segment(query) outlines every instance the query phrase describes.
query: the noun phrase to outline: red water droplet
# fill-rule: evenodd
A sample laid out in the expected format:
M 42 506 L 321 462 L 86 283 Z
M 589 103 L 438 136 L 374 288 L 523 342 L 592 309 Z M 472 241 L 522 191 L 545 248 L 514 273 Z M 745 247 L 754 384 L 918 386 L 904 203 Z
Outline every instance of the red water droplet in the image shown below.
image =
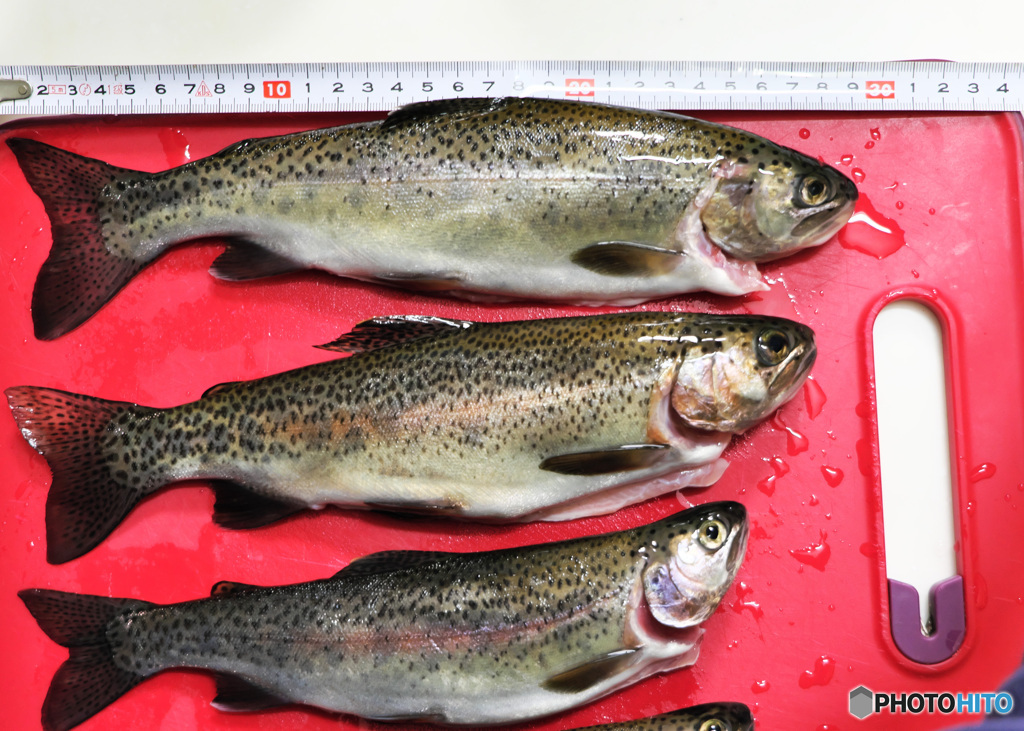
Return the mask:
M 895 206 L 898 210 L 902 210 L 904 207 L 904 202 L 902 201 L 896 201 Z
M 859 168 L 853 168 L 851 172 L 851 176 L 856 183 L 862 183 L 866 177 L 866 176 L 863 170 Z
M 874 544 L 869 542 L 865 542 L 860 545 L 859 549 L 861 554 L 869 558 L 875 558 L 877 554 L 877 550 Z
M 758 482 L 757 487 L 761 492 L 770 497 L 775 493 L 775 483 L 777 479 L 775 475 L 771 475 Z
M 929 211 L 928 211 L 930 215 L 935 215 L 936 211 L 936 209 L 934 208 L 929 208 Z
M 740 581 L 734 585 L 736 593 L 738 597 L 743 598 L 747 596 L 752 593 L 753 589 L 744 581 Z
M 831 487 L 835 488 L 843 481 L 844 475 L 843 471 L 839 468 L 826 465 L 821 465 L 821 472 L 827 484 Z
M 838 237 L 840 245 L 881 259 L 893 254 L 906 244 L 905 232 L 894 219 L 884 216 L 877 211 L 865 195 L 861 194 L 858 200 L 856 212 L 851 218 L 849 223 L 839 232 Z
M 831 554 L 830 548 L 826 541 L 827 535 L 826 531 L 820 531 L 820 542 L 800 549 L 791 549 L 789 552 L 795 559 L 802 563 L 813 567 L 823 572 L 829 559 Z
M 859 470 L 864 477 L 872 477 L 875 472 L 874 468 L 875 462 L 874 449 L 870 439 L 865 438 L 857 441 L 856 446 L 857 459 Z
M 745 610 L 749 610 L 756 621 L 762 618 L 764 613 L 759 603 L 755 601 L 746 601 L 738 600 L 733 603 L 731 607 L 734 612 L 739 613 Z
M 803 452 L 809 448 L 809 441 L 806 436 L 785 424 L 781 419 L 781 415 L 777 412 L 772 420 L 772 424 L 777 428 L 787 432 L 787 450 L 790 455 L 794 456 Z
M 915 279 L 920 277 L 920 273 L 916 270 L 911 269 L 911 273 L 912 275 Z
M 830 657 L 824 655 L 815 660 L 815 665 L 813 670 L 804 671 L 799 680 L 800 688 L 807 689 L 814 686 L 825 686 L 832 680 L 835 670 L 835 661 Z
M 825 393 L 817 383 L 812 376 L 805 381 L 804 390 L 805 403 L 809 417 L 813 420 L 820 414 L 823 407 L 827 400 Z
M 839 163 L 845 165 L 850 165 L 855 157 L 851 154 L 845 154 L 841 156 Z
M 996 472 L 996 465 L 989 463 L 983 463 L 974 469 L 969 476 L 969 481 L 973 483 L 992 478 Z
M 158 129 L 157 138 L 160 142 L 169 165 L 176 167 L 189 162 L 191 157 L 189 140 L 181 129 L 165 128 Z
M 785 460 L 778 456 L 774 456 L 770 458 L 761 458 L 764 462 L 771 466 L 776 477 L 782 477 L 789 473 L 791 468 Z
M 801 128 L 799 131 L 799 136 L 803 139 L 807 139 L 811 136 L 811 131 L 806 128 Z
M 760 680 L 754 682 L 751 687 L 751 691 L 756 694 L 760 694 L 766 692 L 771 688 L 770 684 L 768 680 Z
M 809 500 L 808 504 L 811 506 L 816 506 L 820 503 L 816 495 L 812 494 Z
M 876 141 L 881 139 L 881 135 L 880 128 L 871 128 L 869 131 L 871 138 Z
M 875 143 L 873 141 L 869 141 L 864 144 L 865 149 L 871 149 L 874 147 Z

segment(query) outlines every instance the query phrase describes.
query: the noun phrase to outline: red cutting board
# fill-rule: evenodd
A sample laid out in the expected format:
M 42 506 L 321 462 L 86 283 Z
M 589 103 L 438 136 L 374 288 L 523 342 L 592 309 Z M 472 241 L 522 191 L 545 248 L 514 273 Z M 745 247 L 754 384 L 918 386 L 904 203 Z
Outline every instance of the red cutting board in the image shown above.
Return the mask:
M 211 521 L 212 493 L 199 482 L 167 489 L 145 501 L 94 552 L 60 567 L 45 562 L 44 506 L 50 475 L 46 464 L 21 437 L 12 418 L 1 413 L 0 648 L 5 728 L 34 729 L 50 678 L 68 653 L 43 636 L 15 593 L 36 586 L 173 603 L 203 596 L 222 578 L 261 584 L 290 583 L 329 576 L 358 556 L 385 549 L 478 550 L 566 538 L 641 525 L 679 509 L 681 501 L 741 500 L 753 525 L 746 562 L 718 612 L 710 620 L 696 666 L 648 680 L 589 706 L 526 727 L 552 730 L 649 715 L 708 700 L 747 702 L 762 730 L 887 729 L 897 721 L 885 715 L 859 721 L 848 714 L 848 691 L 862 684 L 876 691 L 992 691 L 1019 664 L 1024 646 L 1024 429 L 1021 220 L 1022 134 L 1016 115 L 704 114 L 752 131 L 834 164 L 856 180 L 861 194 L 858 209 L 890 234 L 858 221 L 825 246 L 764 267 L 772 292 L 734 299 L 697 295 L 657 302 L 647 308 L 775 314 L 801 320 L 817 331 L 819 354 L 812 383 L 775 418 L 736 440 L 726 454 L 733 463 L 718 485 L 666 497 L 604 517 L 562 524 L 487 526 L 328 509 L 247 533 L 220 529 Z M 365 318 L 399 312 L 485 320 L 567 315 L 595 310 L 535 305 L 491 306 L 449 301 L 310 273 L 248 283 L 220 283 L 205 272 L 221 248 L 213 241 L 182 246 L 148 268 L 83 327 L 52 343 L 34 340 L 30 316 L 31 287 L 51 244 L 48 220 L 5 145 L 0 146 L 0 388 L 29 383 L 162 407 L 189 401 L 217 382 L 249 379 L 332 357 L 311 346 L 331 340 Z M 948 346 L 959 571 L 965 581 L 967 637 L 953 659 L 934 667 L 912 664 L 897 652 L 889 635 L 870 341 L 874 313 L 890 298 L 910 295 L 930 302 L 944 317 Z M 30 137 L 123 167 L 156 171 L 210 154 L 238 140 L 373 118 L 339 115 L 88 118 L 19 123 L 0 130 L 0 137 Z M 209 708 L 214 682 L 199 672 L 168 672 L 141 685 L 84 725 L 82 729 L 284 729 L 393 728 L 298 708 L 232 716 Z M 904 715 L 900 729 L 935 729 L 977 718 Z

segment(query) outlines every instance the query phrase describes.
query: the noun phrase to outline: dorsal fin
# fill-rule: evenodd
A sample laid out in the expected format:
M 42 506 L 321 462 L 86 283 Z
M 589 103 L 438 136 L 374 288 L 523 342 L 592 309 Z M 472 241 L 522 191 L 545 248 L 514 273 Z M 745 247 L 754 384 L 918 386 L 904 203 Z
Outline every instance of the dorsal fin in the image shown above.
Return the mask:
M 391 572 L 415 567 L 431 563 L 441 559 L 448 558 L 455 554 L 447 552 L 431 551 L 395 550 L 373 553 L 354 561 L 337 573 L 332 578 L 360 576 Z
M 468 328 L 476 324 L 472 322 L 434 317 L 412 315 L 414 316 L 389 316 L 375 318 L 358 323 L 352 331 L 331 342 L 317 346 L 322 349 L 346 353 L 359 353 L 417 340 L 444 332 Z
M 455 117 L 465 117 L 498 109 L 508 103 L 508 98 L 481 98 L 463 98 L 429 101 L 407 104 L 392 111 L 382 124 L 382 128 L 387 128 L 398 124 L 414 122 L 442 116 Z

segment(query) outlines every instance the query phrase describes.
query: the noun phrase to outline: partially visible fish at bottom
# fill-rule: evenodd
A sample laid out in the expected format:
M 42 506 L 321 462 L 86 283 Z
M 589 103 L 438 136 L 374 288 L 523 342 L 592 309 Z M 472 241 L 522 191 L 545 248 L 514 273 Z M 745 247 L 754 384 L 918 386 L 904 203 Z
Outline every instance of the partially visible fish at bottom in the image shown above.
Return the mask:
M 755 727 L 751 713 L 748 707 L 740 703 L 724 702 L 726 703 L 709 703 L 698 705 L 651 717 L 616 723 L 612 723 L 578 728 L 574 731 L 753 731 Z

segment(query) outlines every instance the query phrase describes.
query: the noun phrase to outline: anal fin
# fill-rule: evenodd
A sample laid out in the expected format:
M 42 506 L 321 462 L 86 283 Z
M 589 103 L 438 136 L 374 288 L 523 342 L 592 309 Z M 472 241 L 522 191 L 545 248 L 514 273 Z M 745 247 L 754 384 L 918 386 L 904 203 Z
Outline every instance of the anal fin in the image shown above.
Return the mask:
M 292 700 L 277 695 L 236 676 L 217 673 L 215 679 L 217 690 L 217 694 L 211 703 L 218 710 L 230 712 L 242 712 L 263 710 L 293 704 Z
M 304 509 L 305 505 L 299 503 L 282 501 L 256 493 L 233 482 L 219 480 L 210 482 L 216 496 L 213 519 L 217 524 L 229 529 L 244 529 L 260 527 L 274 522 Z
M 542 687 L 549 691 L 568 694 L 581 693 L 610 679 L 621 673 L 634 662 L 638 648 L 628 648 L 607 653 L 593 660 L 565 671 L 549 678 L 542 683 Z
M 558 455 L 544 459 L 540 464 L 540 469 L 567 475 L 592 476 L 646 469 L 654 466 L 666 456 L 671 448 L 667 445 L 659 444 L 642 444 L 640 445 L 625 445 L 609 449 Z
M 608 276 L 658 276 L 670 273 L 678 266 L 683 255 L 676 251 L 644 244 L 614 241 L 591 244 L 575 252 L 570 259 L 573 263 L 591 271 Z
M 374 281 L 383 284 L 421 292 L 440 292 L 454 290 L 459 290 L 465 288 L 464 277 L 456 273 L 414 273 L 396 272 L 394 273 L 382 273 L 373 277 Z
M 228 246 L 223 253 L 218 256 L 211 266 L 210 273 L 217 278 L 230 281 L 244 281 L 283 274 L 301 270 L 306 267 L 265 248 L 260 244 L 241 237 L 224 238 Z

